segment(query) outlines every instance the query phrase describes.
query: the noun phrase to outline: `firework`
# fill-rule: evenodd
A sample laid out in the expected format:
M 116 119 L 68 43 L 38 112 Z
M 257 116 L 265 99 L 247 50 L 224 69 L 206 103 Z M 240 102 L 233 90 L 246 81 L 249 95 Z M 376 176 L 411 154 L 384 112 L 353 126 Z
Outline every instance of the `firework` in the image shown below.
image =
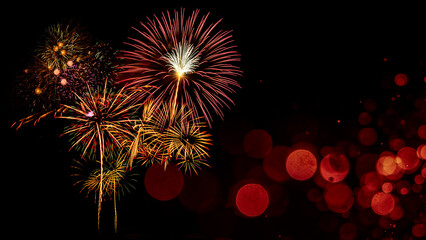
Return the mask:
M 148 100 L 143 109 L 142 119 L 133 127 L 138 131 L 137 136 L 133 142 L 131 148 L 134 155 L 143 165 L 153 164 L 157 162 L 164 164 L 165 168 L 170 161 L 177 161 L 177 165 L 184 169 L 185 172 L 189 171 L 191 173 L 201 169 L 201 165 L 210 166 L 205 162 L 209 158 L 208 151 L 208 146 L 211 145 L 211 135 L 201 129 L 206 128 L 206 123 L 200 119 L 194 120 L 190 118 L 192 112 L 185 105 L 181 106 L 174 114 L 169 104 L 163 103 L 159 109 L 154 108 L 153 100 Z
M 122 140 L 132 135 L 132 129 L 129 123 L 133 121 L 134 110 L 139 106 L 130 104 L 132 96 L 124 94 L 122 89 L 116 93 L 107 88 L 107 83 L 106 81 L 103 89 L 98 88 L 94 91 L 90 90 L 83 96 L 75 95 L 78 99 L 74 106 L 67 105 L 63 105 L 64 110 L 59 118 L 67 119 L 72 121 L 71 125 L 65 129 L 64 135 L 69 135 L 72 144 L 71 148 L 75 148 L 82 152 L 83 156 L 89 155 L 96 156 L 100 159 L 100 181 L 98 203 L 98 230 L 99 228 L 99 221 L 102 201 L 103 168 L 104 163 L 103 159 L 106 153 L 110 153 L 122 147 Z
M 101 171 L 99 167 L 98 162 L 92 159 L 89 160 L 85 158 L 79 160 L 75 160 L 73 165 L 74 173 L 71 175 L 76 178 L 75 186 L 79 186 L 81 188 L 81 192 L 86 191 L 87 193 L 86 197 L 88 197 L 90 193 L 94 193 L 95 199 L 99 192 L 103 192 L 102 193 L 102 198 L 108 197 L 114 201 L 114 229 L 117 234 L 117 209 L 116 205 L 117 199 L 119 200 L 122 195 L 131 191 L 131 189 L 135 189 L 136 178 L 137 174 L 129 169 L 127 166 L 128 155 L 120 151 L 118 154 L 114 152 L 106 157 L 105 160 L 103 172 L 103 176 L 101 178 Z M 102 185 L 102 190 L 102 191 L 99 190 Z
M 81 96 L 91 88 L 95 88 L 103 85 L 105 79 L 111 79 L 114 75 L 116 71 L 115 51 L 106 43 L 98 42 L 87 48 L 81 58 L 67 61 L 67 69 L 56 74 L 52 71 L 47 71 L 41 61 L 36 60 L 18 76 L 18 84 L 16 89 L 18 97 L 18 102 L 22 102 L 21 106 L 28 108 L 24 111 L 31 115 L 21 119 L 14 124 L 19 127 L 21 124 L 31 122 L 37 123 L 41 119 L 37 116 L 46 116 L 54 112 L 60 108 L 61 104 L 71 104 L 78 100 L 76 94 Z
M 81 34 L 77 27 L 72 27 L 69 25 L 57 24 L 48 27 L 43 39 L 36 50 L 36 56 L 47 70 L 52 72 L 56 75 L 67 69 L 70 61 L 79 61 L 82 57 L 83 52 L 87 47 L 87 40 L 84 34 Z
M 67 61 L 68 68 L 59 74 L 54 79 L 54 91 L 57 96 L 58 102 L 65 104 L 73 102 L 77 100 L 75 94 L 81 95 L 85 92 L 88 91 L 87 88 L 95 88 L 103 85 L 104 81 L 112 78 L 116 71 L 115 56 L 116 52 L 107 43 L 101 42 L 97 42 L 88 48 L 88 50 L 85 54 L 83 60 L 77 61 Z
M 164 141 L 166 145 L 170 146 L 170 152 L 174 155 L 178 162 L 177 165 L 181 168 L 183 167 L 185 173 L 189 170 L 191 175 L 193 170 L 197 175 L 197 170 L 201 169 L 201 165 L 210 166 L 206 163 L 206 159 L 209 158 L 208 152 L 208 145 L 211 145 L 211 135 L 205 131 L 202 131 L 203 124 L 200 124 L 199 121 L 194 121 L 191 120 L 187 121 L 178 122 L 167 130 Z
M 176 113 L 177 105 L 185 104 L 192 110 L 191 119 L 199 119 L 202 115 L 210 127 L 213 117 L 211 111 L 222 118 L 224 106 L 229 108 L 233 101 L 228 95 L 241 86 L 233 79 L 242 73 L 236 65 L 240 56 L 235 49 L 230 31 L 217 30 L 216 28 L 220 21 L 209 25 L 207 21 L 208 14 L 199 18 L 199 10 L 193 11 L 189 17 L 185 17 L 183 8 L 179 11 L 175 11 L 173 16 L 168 12 L 162 13 L 161 18 L 155 16 L 146 23 L 141 23 L 143 30 L 138 30 L 142 39 L 130 39 L 134 42 L 128 44 L 135 50 L 122 52 L 125 63 L 122 67 L 120 82 L 125 83 L 134 90 L 139 90 L 148 86 L 153 86 L 146 92 L 141 92 L 138 97 L 139 101 L 143 102 L 148 96 L 153 98 L 157 106 L 166 101 L 171 106 L 172 115 Z
M 52 79 L 49 73 L 45 72 L 40 72 L 39 69 L 44 67 L 39 62 L 35 61 L 35 62 L 31 64 L 25 69 L 17 76 L 17 84 L 16 89 L 18 100 L 18 102 L 22 101 L 22 105 L 27 109 L 24 111 L 31 113 L 47 112 L 57 108 L 59 105 L 56 99 L 54 92 L 54 86 L 52 83 Z
M 134 127 L 133 127 L 137 132 L 134 139 L 130 144 L 129 148 L 131 153 L 129 162 L 131 167 L 134 158 L 138 159 L 142 165 L 150 165 L 157 162 L 160 163 L 167 159 L 169 155 L 163 141 L 163 135 L 167 123 L 164 117 L 164 113 L 170 112 L 168 106 L 164 104 L 162 109 L 156 109 L 153 99 L 148 99 L 144 105 L 141 119 L 135 122 Z
M 136 176 L 137 174 L 128 168 L 127 155 L 122 153 L 118 154 L 115 152 L 105 158 L 103 173 L 103 199 L 107 196 L 112 199 L 115 193 L 119 197 L 129 192 L 135 188 Z M 82 159 L 74 161 L 74 165 L 71 167 L 76 171 L 71 175 L 76 178 L 75 186 L 79 186 L 81 188 L 81 192 L 85 191 L 87 198 L 91 193 L 95 193 L 95 197 L 98 195 L 100 186 L 100 173 L 99 162 L 92 159 L 82 158 Z
M 67 105 L 63 105 L 65 111 L 58 117 L 60 118 L 72 120 L 73 122 L 70 126 L 66 128 L 64 135 L 70 135 L 70 141 L 73 143 L 71 148 L 75 148 L 84 155 L 100 154 L 104 149 L 113 150 L 112 148 L 121 146 L 120 139 L 124 135 L 132 135 L 129 123 L 134 118 L 133 114 L 138 105 L 129 105 L 132 95 L 127 95 L 122 92 L 122 89 L 116 93 L 107 88 L 105 83 L 105 88 L 102 90 L 99 88 L 95 90 L 90 90 L 83 96 L 76 95 L 78 99 L 77 103 L 73 106 Z M 96 153 L 97 149 L 101 152 Z

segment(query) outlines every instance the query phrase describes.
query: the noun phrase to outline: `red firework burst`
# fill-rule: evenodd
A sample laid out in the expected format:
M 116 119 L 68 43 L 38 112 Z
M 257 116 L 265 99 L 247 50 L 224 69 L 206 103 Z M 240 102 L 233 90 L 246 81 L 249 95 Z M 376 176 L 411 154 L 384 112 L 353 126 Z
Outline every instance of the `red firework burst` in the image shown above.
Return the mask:
M 240 57 L 233 42 L 231 31 L 216 30 L 221 20 L 208 25 L 207 19 L 209 14 L 199 17 L 199 10 L 194 10 L 189 17 L 185 17 L 185 12 L 182 8 L 180 11 L 175 10 L 173 15 L 168 12 L 163 12 L 161 17 L 148 18 L 147 23 L 141 23 L 142 30 L 135 29 L 140 35 L 141 39 L 129 38 L 133 43 L 126 43 L 134 49 L 130 51 L 123 51 L 123 57 L 126 63 L 122 67 L 120 83 L 125 83 L 132 89 L 140 92 L 136 100 L 143 103 L 149 95 L 159 107 L 162 102 L 168 102 L 172 108 L 176 110 L 178 105 L 186 105 L 193 110 L 193 119 L 205 118 L 210 127 L 214 116 L 211 112 L 223 119 L 223 108 L 234 104 L 232 99 L 227 95 L 234 92 L 240 86 L 234 78 L 240 76 L 243 72 L 234 64 L 240 61 Z

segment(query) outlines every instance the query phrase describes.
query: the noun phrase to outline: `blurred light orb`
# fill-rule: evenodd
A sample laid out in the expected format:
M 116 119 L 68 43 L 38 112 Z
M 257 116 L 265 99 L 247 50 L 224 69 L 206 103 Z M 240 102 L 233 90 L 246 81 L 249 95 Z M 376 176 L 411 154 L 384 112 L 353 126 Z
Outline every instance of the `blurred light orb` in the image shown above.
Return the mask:
M 424 179 L 421 174 L 417 174 L 414 178 L 414 182 L 419 185 L 423 184 L 425 180 Z
M 379 215 L 386 215 L 390 213 L 391 213 L 395 206 L 395 200 L 391 194 L 382 192 L 377 192 L 373 197 L 371 201 L 371 207 L 374 212 Z
M 239 211 L 244 215 L 248 217 L 256 217 L 264 213 L 267 208 L 269 204 L 269 197 L 268 193 L 262 185 L 254 183 L 250 183 L 241 187 L 238 191 L 236 195 L 236 205 Z
M 380 156 L 376 163 L 376 172 L 383 176 L 389 176 L 398 174 L 401 170 L 398 164 L 397 164 L 395 156 L 391 155 L 383 155 L 385 156 Z
M 394 138 L 390 140 L 389 141 L 389 148 L 393 151 L 397 151 L 403 147 L 405 146 L 405 141 L 401 138 Z
M 411 147 L 402 147 L 398 152 L 396 158 L 396 162 L 400 168 L 407 171 L 408 170 L 412 170 L 416 168 L 419 164 L 419 159 L 417 155 L 417 150 Z
M 392 183 L 388 182 L 384 182 L 386 183 L 383 183 L 382 187 L 382 191 L 385 193 L 389 193 L 393 191 L 393 187 Z
M 377 106 L 376 100 L 372 99 L 367 99 L 366 101 L 365 99 L 363 106 L 364 104 L 364 109 L 368 112 L 372 112 L 376 110 Z
M 417 156 L 421 159 L 422 159 L 426 160 L 426 144 L 421 144 L 423 145 L 419 145 L 417 149 Z
M 358 122 L 362 125 L 367 125 L 371 123 L 372 119 L 371 114 L 367 112 L 363 112 L 359 114 L 358 118 Z
M 272 139 L 269 133 L 264 130 L 260 129 L 254 129 L 247 133 L 244 139 L 243 146 L 245 151 L 248 156 L 255 158 L 262 158 L 266 156 L 272 148 Z
M 349 172 L 350 168 L 350 164 L 348 158 L 343 154 L 338 152 L 335 152 L 328 154 L 321 160 L 320 167 L 319 166 L 321 176 L 327 181 L 330 182 L 335 183 L 344 180 Z
M 176 165 L 172 163 L 168 164 L 165 170 L 163 165 L 157 163 L 152 165 L 147 169 L 144 180 L 144 184 L 147 191 L 149 195 L 158 200 L 163 201 L 167 201 L 172 199 L 178 196 L 182 189 L 184 184 L 184 180 L 183 175 Z
M 396 204 L 395 205 L 395 206 L 391 213 L 390 213 L 386 216 L 395 221 L 396 221 L 400 219 L 404 216 L 405 212 L 403 208 L 400 205 Z
M 344 213 L 350 210 L 355 200 L 353 191 L 345 184 L 343 183 L 339 183 L 335 184 L 332 184 L 328 186 L 324 193 L 324 199 L 327 206 L 331 211 L 338 213 Z
M 418 131 L 417 130 L 418 136 L 422 139 L 426 139 L 426 124 L 419 126 Z
M 375 129 L 370 127 L 364 127 L 366 128 L 362 128 L 358 133 L 358 139 L 361 144 L 365 146 L 370 146 L 374 145 L 377 141 L 378 137 L 377 133 Z
M 425 225 L 421 223 L 419 223 L 415 224 L 412 228 L 412 232 L 413 236 L 414 236 L 418 238 L 424 237 L 426 234 L 426 230 Z
M 397 86 L 404 86 L 408 83 L 408 79 L 407 75 L 406 75 L 402 73 L 398 73 L 400 74 L 396 74 L 394 78 L 394 81 Z
M 297 149 L 288 155 L 286 163 L 286 169 L 288 173 L 293 179 L 301 181 L 306 180 L 312 177 L 315 173 L 317 169 L 317 162 L 316 158 L 313 153 L 307 150 L 301 149 Z
M 411 183 L 405 180 L 399 180 L 396 184 L 396 189 L 399 194 L 403 195 L 407 195 L 410 191 L 411 187 Z
M 263 167 L 264 171 L 268 177 L 277 182 L 283 182 L 289 179 L 289 175 L 286 171 L 286 169 L 285 165 L 287 156 L 289 155 L 291 151 L 290 147 L 279 145 L 277 145 L 272 148 L 268 155 L 264 158 L 263 163 Z

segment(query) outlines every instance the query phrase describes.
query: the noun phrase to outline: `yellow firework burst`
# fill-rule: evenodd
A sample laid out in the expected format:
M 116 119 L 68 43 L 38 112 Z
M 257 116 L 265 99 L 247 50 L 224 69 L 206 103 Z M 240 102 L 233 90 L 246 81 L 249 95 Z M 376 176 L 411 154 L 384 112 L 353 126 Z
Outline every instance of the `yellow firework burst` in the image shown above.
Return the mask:
M 85 35 L 81 34 L 77 27 L 72 27 L 69 25 L 58 24 L 47 27 L 44 38 L 36 50 L 36 54 L 38 58 L 47 69 L 57 75 L 66 70 L 69 65 L 74 61 L 80 61 L 82 53 L 87 47 L 87 40 Z
M 208 132 L 203 130 L 206 126 L 203 122 L 184 119 L 183 121 L 177 122 L 173 125 L 169 127 L 165 133 L 164 141 L 166 146 L 169 146 L 169 151 L 177 161 L 177 165 L 184 169 L 185 172 L 189 171 L 192 175 L 192 171 L 197 174 L 197 170 L 200 170 L 202 165 L 209 166 L 206 161 L 209 157 L 208 150 L 208 146 L 212 144 L 211 136 Z
M 185 172 L 196 172 L 203 166 L 209 166 L 206 162 L 209 157 L 208 150 L 208 146 L 212 144 L 211 135 L 203 129 L 208 125 L 200 119 L 193 119 L 191 116 L 192 111 L 184 105 L 177 110 L 168 104 L 163 102 L 159 108 L 152 100 L 148 100 L 144 106 L 141 120 L 134 125 L 134 129 L 138 130 L 134 141 L 130 143 L 131 160 L 135 158 L 145 165 L 152 164 L 156 162 L 161 162 L 166 168 L 169 161 L 175 161 L 183 168 Z

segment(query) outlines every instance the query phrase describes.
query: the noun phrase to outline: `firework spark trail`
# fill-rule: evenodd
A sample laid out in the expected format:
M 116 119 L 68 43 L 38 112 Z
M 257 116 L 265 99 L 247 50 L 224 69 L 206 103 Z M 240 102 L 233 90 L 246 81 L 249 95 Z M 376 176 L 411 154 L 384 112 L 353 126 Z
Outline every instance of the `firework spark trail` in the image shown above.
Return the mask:
M 107 89 L 107 82 L 106 80 L 103 90 L 98 89 L 94 91 L 90 90 L 83 96 L 76 95 L 79 100 L 74 106 L 68 105 L 63 105 L 65 111 L 58 117 L 65 119 L 72 120 L 71 124 L 62 135 L 71 135 L 70 141 L 72 142 L 71 148 L 76 148 L 81 151 L 83 156 L 88 155 L 94 155 L 100 158 L 100 176 L 98 202 L 98 231 L 100 228 L 100 215 L 103 196 L 103 171 L 105 152 L 113 151 L 122 146 L 121 139 L 132 138 L 132 133 L 130 123 L 134 121 L 133 116 L 135 109 L 140 106 L 129 104 L 133 96 L 132 94 L 126 95 L 122 89 L 116 93 Z
M 99 199 L 99 194 L 96 193 L 102 192 L 101 196 L 108 196 L 113 199 L 114 211 L 114 232 L 117 233 L 117 227 L 118 223 L 117 214 L 117 197 L 120 198 L 120 195 L 130 191 L 130 188 L 136 188 L 133 184 L 136 180 L 137 175 L 128 168 L 128 153 L 124 151 L 110 153 L 104 160 L 105 166 L 103 169 L 99 169 L 99 166 L 94 159 L 88 159 L 84 158 L 79 160 L 75 160 L 72 167 L 75 171 L 72 175 L 73 177 L 77 177 L 76 181 L 74 185 L 78 185 L 81 189 L 80 192 L 87 191 L 87 197 L 92 191 Z
M 197 56 L 197 52 L 194 50 L 193 46 L 186 43 L 180 42 L 176 48 L 172 50 L 172 52 L 165 55 L 166 60 L 169 64 L 168 65 L 177 75 L 178 79 L 176 85 L 176 89 L 174 95 L 171 109 L 172 113 L 172 119 L 175 114 L 177 105 L 177 100 L 179 89 L 181 78 L 183 78 L 183 74 L 192 73 L 197 66 L 199 59 Z
M 240 76 L 243 72 L 234 64 L 240 61 L 240 56 L 234 48 L 231 31 L 215 30 L 220 21 L 208 25 L 207 20 L 209 14 L 199 17 L 199 10 L 193 11 L 189 17 L 185 16 L 183 8 L 179 11 L 175 10 L 173 16 L 167 11 L 159 17 L 155 15 L 152 19 L 148 18 L 147 23 L 141 23 L 142 30 L 135 29 L 140 35 L 141 39 L 129 38 L 133 43 L 126 43 L 132 47 L 133 51 L 122 51 L 125 64 L 121 68 L 121 78 L 118 82 L 128 84 L 129 89 L 138 90 L 151 86 L 147 91 L 142 91 L 137 97 L 140 103 L 151 97 L 154 101 L 156 106 L 160 106 L 162 102 L 167 102 L 174 110 L 178 104 L 186 104 L 192 111 L 191 118 L 196 119 L 203 116 L 211 128 L 214 114 L 223 119 L 223 108 L 229 108 L 234 102 L 228 94 L 233 93 L 240 86 L 234 78 Z

